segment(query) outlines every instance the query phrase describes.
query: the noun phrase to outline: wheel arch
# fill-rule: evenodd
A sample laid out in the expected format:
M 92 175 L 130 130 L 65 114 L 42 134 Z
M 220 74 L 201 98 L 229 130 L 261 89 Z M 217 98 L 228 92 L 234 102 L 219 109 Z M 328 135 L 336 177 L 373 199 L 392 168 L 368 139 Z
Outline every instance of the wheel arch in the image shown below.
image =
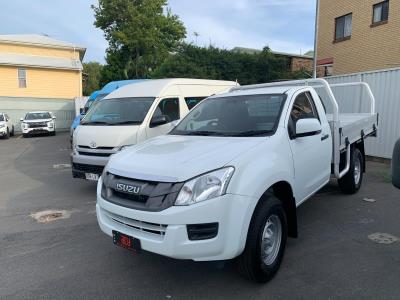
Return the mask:
M 254 213 L 260 203 L 267 200 L 269 195 L 273 195 L 281 201 L 287 217 L 288 227 L 288 236 L 290 237 L 297 238 L 298 236 L 297 215 L 297 211 L 295 199 L 292 187 L 290 183 L 286 181 L 278 181 L 269 187 L 263 194 L 259 200 L 255 209 L 253 212 Z

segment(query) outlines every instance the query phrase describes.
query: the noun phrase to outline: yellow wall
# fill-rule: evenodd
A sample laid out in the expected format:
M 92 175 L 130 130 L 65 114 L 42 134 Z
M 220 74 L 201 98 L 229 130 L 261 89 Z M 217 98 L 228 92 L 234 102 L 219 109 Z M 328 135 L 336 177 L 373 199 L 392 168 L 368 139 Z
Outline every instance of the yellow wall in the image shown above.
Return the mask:
M 0 96 L 19 97 L 50 98 L 56 98 L 71 99 L 82 95 L 82 75 L 80 71 L 47 69 L 26 68 L 26 74 L 27 88 L 19 88 L 18 73 L 18 67 L 0 66 Z
M 0 53 L 26 54 L 27 55 L 47 56 L 54 57 L 68 58 L 79 59 L 79 53 L 80 52 L 68 49 L 49 48 L 27 45 L 4 44 L 0 44 Z
M 371 28 L 373 9 L 373 5 L 383 1 L 381 0 L 320 0 L 320 20 L 318 50 L 318 60 L 329 58 L 334 58 L 333 69 L 333 74 L 338 75 L 379 69 L 383 69 L 400 66 L 400 37 L 399 33 L 400 25 L 400 1 L 390 1 L 389 8 L 389 18 L 388 23 Z M 335 43 L 334 41 L 335 23 L 335 18 L 342 16 L 349 13 L 353 13 L 352 20 L 352 34 L 351 39 Z

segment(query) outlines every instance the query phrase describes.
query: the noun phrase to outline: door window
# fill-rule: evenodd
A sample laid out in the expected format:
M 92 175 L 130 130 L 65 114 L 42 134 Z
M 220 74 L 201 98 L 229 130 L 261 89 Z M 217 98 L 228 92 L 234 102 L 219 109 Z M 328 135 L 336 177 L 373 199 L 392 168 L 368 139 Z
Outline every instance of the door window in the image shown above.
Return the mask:
M 190 110 L 200 102 L 206 98 L 207 97 L 185 97 L 185 101 L 187 105 L 189 110 Z
M 305 92 L 307 93 L 300 94 L 296 99 L 293 105 L 293 107 L 291 113 L 291 118 L 295 124 L 300 119 L 314 118 L 319 119 L 319 118 L 315 105 L 309 92 Z
M 155 116 L 159 116 L 164 115 L 167 117 L 169 122 L 170 122 L 181 119 L 180 118 L 179 98 L 167 98 L 162 100 L 161 100 L 154 113 L 153 117 Z

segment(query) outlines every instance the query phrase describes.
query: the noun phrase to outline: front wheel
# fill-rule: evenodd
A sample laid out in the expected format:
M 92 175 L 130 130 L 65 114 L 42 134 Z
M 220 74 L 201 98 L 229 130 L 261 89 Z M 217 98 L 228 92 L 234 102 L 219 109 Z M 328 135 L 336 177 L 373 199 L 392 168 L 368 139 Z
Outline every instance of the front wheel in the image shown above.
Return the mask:
M 9 139 L 10 137 L 10 133 L 8 128 L 7 127 L 7 131 L 5 136 L 4 137 L 5 139 Z
M 16 127 L 12 126 L 12 130 L 11 134 L 12 138 L 15 134 L 15 128 Z
M 273 278 L 280 266 L 284 253 L 287 237 L 287 218 L 281 202 L 274 195 L 269 195 L 266 199 L 260 200 L 262 201 L 257 207 L 252 218 L 248 233 L 246 244 L 244 251 L 239 258 L 239 269 L 241 273 L 251 280 L 261 283 L 267 282 Z
M 360 189 L 362 182 L 363 178 L 364 162 L 363 156 L 359 149 L 355 148 L 354 149 L 351 154 L 350 159 L 350 168 L 346 175 L 339 179 L 338 182 L 340 188 L 343 193 L 350 194 L 355 194 Z

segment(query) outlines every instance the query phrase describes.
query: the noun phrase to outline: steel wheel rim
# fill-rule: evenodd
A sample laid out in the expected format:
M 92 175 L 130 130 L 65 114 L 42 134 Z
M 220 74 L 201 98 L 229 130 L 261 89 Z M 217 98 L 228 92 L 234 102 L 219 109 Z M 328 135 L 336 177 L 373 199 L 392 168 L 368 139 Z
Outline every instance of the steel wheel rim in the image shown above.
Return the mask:
M 354 172 L 354 176 L 355 184 L 358 184 L 360 180 L 361 176 L 361 162 L 358 156 L 356 160 L 355 159 Z
M 273 264 L 278 256 L 282 238 L 282 226 L 280 218 L 276 215 L 271 215 L 268 219 L 264 227 L 262 236 L 261 249 L 261 260 L 265 265 L 269 265 Z

